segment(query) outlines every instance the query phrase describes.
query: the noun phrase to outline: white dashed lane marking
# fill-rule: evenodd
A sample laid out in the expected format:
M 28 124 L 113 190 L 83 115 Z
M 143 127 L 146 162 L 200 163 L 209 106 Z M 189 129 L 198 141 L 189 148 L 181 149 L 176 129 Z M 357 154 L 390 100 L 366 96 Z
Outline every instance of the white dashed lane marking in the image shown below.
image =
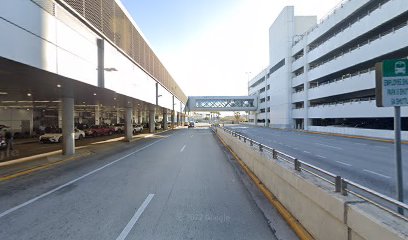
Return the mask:
M 369 170 L 365 169 L 362 170 L 365 172 L 367 172 L 381 177 L 389 179 L 392 177 L 385 175 Z

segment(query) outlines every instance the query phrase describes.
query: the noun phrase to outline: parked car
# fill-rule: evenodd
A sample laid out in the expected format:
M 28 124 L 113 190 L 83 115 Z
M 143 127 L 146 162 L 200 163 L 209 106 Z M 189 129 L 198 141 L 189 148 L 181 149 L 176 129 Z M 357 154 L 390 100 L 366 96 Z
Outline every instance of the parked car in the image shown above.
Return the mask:
M 94 125 L 85 131 L 86 136 L 90 136 L 94 137 L 98 136 L 111 135 L 115 132 L 114 128 L 111 127 L 106 125 Z
M 155 129 L 158 130 L 162 129 L 162 124 L 158 122 L 156 123 L 155 124 Z
M 195 122 L 194 121 L 190 121 L 188 127 L 189 128 L 194 128 L 195 126 Z
M 59 143 L 63 141 L 62 131 L 61 129 L 57 129 L 52 133 L 47 133 L 40 136 L 39 139 L 40 143 Z M 77 140 L 82 140 L 84 137 L 85 139 L 85 132 L 76 128 L 74 130 L 74 139 Z
M 123 133 L 125 130 L 125 124 L 123 123 L 119 123 L 114 125 L 113 124 L 113 128 L 115 132 L 116 133 Z
M 5 149 L 7 146 L 7 144 L 4 136 L 0 135 L 0 149 Z
M 133 127 L 133 134 L 141 133 L 143 130 L 143 126 L 139 124 L 134 124 Z

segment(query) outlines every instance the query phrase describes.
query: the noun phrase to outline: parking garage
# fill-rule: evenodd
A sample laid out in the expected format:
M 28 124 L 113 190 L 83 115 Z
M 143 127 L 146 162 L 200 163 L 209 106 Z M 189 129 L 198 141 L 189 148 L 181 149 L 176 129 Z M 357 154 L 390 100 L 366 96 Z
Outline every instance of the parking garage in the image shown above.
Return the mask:
M 121 15 L 109 16 L 108 23 L 116 26 L 115 38 L 96 25 L 95 19 L 88 19 L 77 9 L 73 9 L 69 1 L 38 1 L 32 0 L 17 2 L 11 1 L 5 2 L 0 10 L 0 31 L 9 33 L 0 42 L 0 127 L 3 138 L 6 132 L 11 132 L 14 138 L 14 147 L 22 149 L 27 153 L 27 146 L 32 147 L 31 152 L 37 153 L 39 148 L 60 148 L 65 155 L 75 154 L 75 145 L 85 138 L 89 141 L 98 141 L 97 138 L 119 138 L 129 141 L 141 131 L 152 133 L 181 125 L 185 120 L 184 107 L 187 98 L 154 53 L 124 8 L 112 1 L 115 12 L 121 12 Z M 24 156 L 21 150 L 16 154 L 8 153 L 5 157 L 4 150 L 0 161 Z M 42 142 L 59 142 L 51 147 L 37 147 L 43 135 Z M 30 18 L 15 12 L 22 8 Z M 92 6 L 87 6 L 86 11 L 93 11 Z M 118 26 L 128 26 L 127 30 Z

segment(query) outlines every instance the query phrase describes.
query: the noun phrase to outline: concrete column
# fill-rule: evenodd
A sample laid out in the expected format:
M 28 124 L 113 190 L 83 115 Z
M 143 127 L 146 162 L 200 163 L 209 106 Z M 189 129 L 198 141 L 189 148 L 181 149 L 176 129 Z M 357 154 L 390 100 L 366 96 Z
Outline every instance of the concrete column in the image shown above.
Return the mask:
M 138 124 L 142 124 L 142 111 L 140 110 L 138 110 L 138 119 L 137 117 L 138 121 L 137 120 Z
M 175 113 L 173 109 L 171 112 L 171 127 L 174 128 L 175 122 Z
M 132 118 L 133 110 L 131 107 L 127 107 L 126 109 L 125 124 L 125 140 L 129 142 L 131 141 L 133 134 Z
M 63 155 L 71 155 L 75 154 L 74 125 L 74 98 L 63 98 L 62 101 L 62 126 L 63 148 Z
M 62 102 L 59 102 L 58 105 L 58 128 L 62 128 L 62 121 L 63 117 L 62 110 L 63 112 L 62 108 L 63 110 Z
M 100 107 L 98 103 L 97 106 L 95 108 L 95 125 L 100 125 Z
M 258 125 L 258 114 L 255 110 L 254 115 L 254 119 L 255 125 Z
M 168 129 L 167 118 L 167 109 L 164 109 L 163 112 L 163 126 L 164 124 L 163 129 L 166 130 Z
M 155 111 L 156 110 L 153 109 L 149 110 L 149 131 L 150 133 L 154 133 L 155 131 Z
M 120 123 L 120 112 L 119 108 L 116 108 L 116 114 L 117 118 L 116 119 L 116 123 Z

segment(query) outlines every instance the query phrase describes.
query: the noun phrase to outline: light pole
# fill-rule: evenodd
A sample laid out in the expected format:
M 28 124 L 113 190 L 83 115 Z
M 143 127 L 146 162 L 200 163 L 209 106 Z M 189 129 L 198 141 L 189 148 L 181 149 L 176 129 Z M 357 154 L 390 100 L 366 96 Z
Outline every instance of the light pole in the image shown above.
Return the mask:
M 248 83 L 247 91 L 248 93 L 247 94 L 249 97 L 249 77 L 252 72 L 245 72 L 245 73 L 247 76 L 247 85 Z M 249 117 L 250 111 L 246 111 L 246 116 L 247 114 L 246 119 L 249 124 Z

